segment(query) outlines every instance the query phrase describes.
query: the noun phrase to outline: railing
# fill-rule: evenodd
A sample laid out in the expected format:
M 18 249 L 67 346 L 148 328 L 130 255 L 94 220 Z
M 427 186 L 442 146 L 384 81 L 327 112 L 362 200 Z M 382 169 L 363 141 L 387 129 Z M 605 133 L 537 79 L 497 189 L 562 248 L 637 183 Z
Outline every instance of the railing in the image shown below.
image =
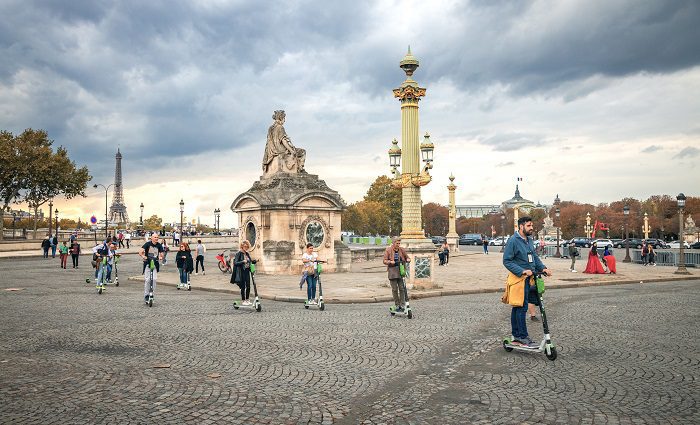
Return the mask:
M 680 255 L 680 251 L 668 251 L 665 250 L 661 251 L 655 251 L 655 256 L 654 260 L 655 264 L 662 266 L 677 266 Z M 686 267 L 700 267 L 700 251 L 696 250 L 684 250 L 685 263 Z M 633 262 L 640 263 L 642 262 L 641 254 L 640 250 L 631 251 Z
M 355 244 L 370 245 L 385 246 L 391 243 L 391 239 L 388 237 L 356 237 L 342 236 L 341 239 L 344 242 L 348 244 Z

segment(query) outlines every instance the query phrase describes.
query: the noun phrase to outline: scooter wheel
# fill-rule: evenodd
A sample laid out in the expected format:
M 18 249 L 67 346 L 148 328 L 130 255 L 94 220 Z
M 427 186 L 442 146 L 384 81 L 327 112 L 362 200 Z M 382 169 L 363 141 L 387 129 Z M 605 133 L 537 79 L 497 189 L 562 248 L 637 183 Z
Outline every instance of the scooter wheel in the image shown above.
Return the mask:
M 319 306 L 319 310 L 322 311 L 326 310 L 325 309 L 325 303 L 321 303 Z
M 118 287 L 119 286 L 119 282 L 117 280 L 115 283 L 115 287 Z
M 191 291 L 191 286 L 188 286 L 188 289 L 186 290 Z
M 413 314 L 411 310 L 408 310 L 407 314 L 407 318 L 410 319 L 414 318 L 413 317 Z
M 305 304 L 304 307 L 304 308 L 308 310 L 309 308 L 309 306 Z
M 547 358 L 552 361 L 556 360 L 557 356 L 557 352 L 555 347 L 551 347 L 549 355 L 545 352 Z
M 178 292 L 180 290 L 180 286 L 177 286 L 176 290 L 177 288 Z
M 509 346 L 508 347 L 509 341 L 510 340 L 504 339 L 503 342 L 503 348 L 508 352 L 509 352 L 513 351 L 513 348 Z
M 394 312 L 390 312 L 391 317 L 392 316 L 395 316 L 395 313 Z
M 148 306 L 151 307 L 152 307 L 153 303 L 153 300 L 151 299 L 149 299 Z
M 259 312 L 263 309 L 262 308 L 261 304 L 258 304 L 256 307 L 256 311 Z

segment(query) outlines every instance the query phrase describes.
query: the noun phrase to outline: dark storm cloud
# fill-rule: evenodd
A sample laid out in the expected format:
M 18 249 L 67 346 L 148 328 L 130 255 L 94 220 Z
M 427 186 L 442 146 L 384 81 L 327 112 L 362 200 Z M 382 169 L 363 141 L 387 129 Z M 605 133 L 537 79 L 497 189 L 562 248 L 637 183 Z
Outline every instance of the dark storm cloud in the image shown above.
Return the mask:
M 460 28 L 441 27 L 434 30 L 450 38 L 449 42 L 435 43 L 424 53 L 430 80 L 447 75 L 458 84 L 472 89 L 481 85 L 499 82 L 510 86 L 515 94 L 546 91 L 569 82 L 579 81 L 597 75 L 617 77 L 643 72 L 664 73 L 699 65 L 700 59 L 700 2 L 692 0 L 649 1 L 643 2 L 630 0 L 607 2 L 472 2 L 455 8 L 451 13 L 455 23 L 464 22 Z

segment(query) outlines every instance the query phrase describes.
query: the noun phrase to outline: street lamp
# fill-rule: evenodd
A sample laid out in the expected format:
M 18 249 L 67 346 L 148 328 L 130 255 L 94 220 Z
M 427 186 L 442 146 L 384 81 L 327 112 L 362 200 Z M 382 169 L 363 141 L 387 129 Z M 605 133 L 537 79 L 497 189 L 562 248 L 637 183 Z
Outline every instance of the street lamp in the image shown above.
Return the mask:
M 554 256 L 556 258 L 561 258 L 560 245 L 560 230 L 559 225 L 560 209 L 559 207 L 560 203 L 560 199 L 557 194 L 554 201 L 554 206 L 556 207 L 555 212 L 555 217 L 557 222 L 555 226 L 557 230 L 557 239 L 556 252 Z
M 684 237 L 683 235 L 684 231 L 683 210 L 685 206 L 686 199 L 685 194 L 681 193 L 676 197 L 679 210 L 679 236 L 680 250 L 679 254 L 678 267 L 674 274 L 686 275 L 690 275 L 691 273 L 687 271 L 685 263 L 684 250 Z
M 183 220 L 184 206 L 184 202 L 181 198 L 180 204 L 179 202 L 181 216 L 180 219 L 180 237 L 182 240 L 183 236 Z
M 214 211 L 215 219 L 215 228 L 216 232 L 219 232 L 219 225 L 220 209 L 216 208 Z
M 48 230 L 49 236 L 53 235 L 52 234 L 52 222 L 53 224 L 52 217 L 52 211 L 53 205 L 52 198 L 49 202 L 49 211 Z
M 500 252 L 504 252 L 505 240 L 505 221 L 506 217 L 504 213 L 502 213 L 501 216 L 501 232 L 503 236 L 503 240 L 501 246 Z
M 13 237 L 12 235 L 13 240 L 15 239 L 15 235 L 16 217 L 17 216 L 16 212 L 13 211 L 12 213 L 13 219 Z
M 628 222 L 628 218 L 630 211 L 630 209 L 628 205 L 623 206 L 624 219 L 625 241 L 626 255 L 623 261 L 625 263 L 630 263 L 631 259 L 629 249 L 629 243 Z
M 143 229 L 143 217 L 144 205 L 142 201 L 140 205 L 140 210 L 141 214 L 140 217 L 140 225 L 142 231 Z
M 107 186 L 105 186 L 101 184 L 94 184 L 92 187 L 96 189 L 99 185 L 100 186 L 104 189 L 105 193 L 105 240 L 108 236 L 108 206 L 107 201 L 108 203 L 107 195 L 108 197 L 108 191 L 110 187 L 114 186 L 114 184 L 111 184 Z
M 592 230 L 590 222 L 591 222 L 590 212 L 587 212 L 586 217 L 586 224 L 584 228 L 584 229 L 586 233 L 586 237 L 590 239 L 591 235 Z
M 55 228 L 57 239 L 58 241 L 58 234 L 59 230 L 58 219 L 59 210 L 57 209 L 55 209 Z

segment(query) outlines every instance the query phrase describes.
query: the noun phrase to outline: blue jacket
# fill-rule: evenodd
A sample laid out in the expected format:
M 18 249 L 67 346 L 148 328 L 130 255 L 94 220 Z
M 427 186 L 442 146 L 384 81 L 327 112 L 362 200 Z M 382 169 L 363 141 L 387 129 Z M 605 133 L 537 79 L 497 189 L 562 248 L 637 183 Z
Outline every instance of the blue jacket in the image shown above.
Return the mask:
M 524 270 L 528 269 L 533 271 L 533 273 L 540 273 L 546 267 L 539 258 L 537 254 L 531 238 L 527 236 L 527 240 L 523 239 L 517 231 L 513 236 L 509 238 L 504 249 L 503 260 L 503 265 L 512 273 L 517 276 L 521 276 Z M 528 254 L 531 254 L 533 262 L 528 262 Z

